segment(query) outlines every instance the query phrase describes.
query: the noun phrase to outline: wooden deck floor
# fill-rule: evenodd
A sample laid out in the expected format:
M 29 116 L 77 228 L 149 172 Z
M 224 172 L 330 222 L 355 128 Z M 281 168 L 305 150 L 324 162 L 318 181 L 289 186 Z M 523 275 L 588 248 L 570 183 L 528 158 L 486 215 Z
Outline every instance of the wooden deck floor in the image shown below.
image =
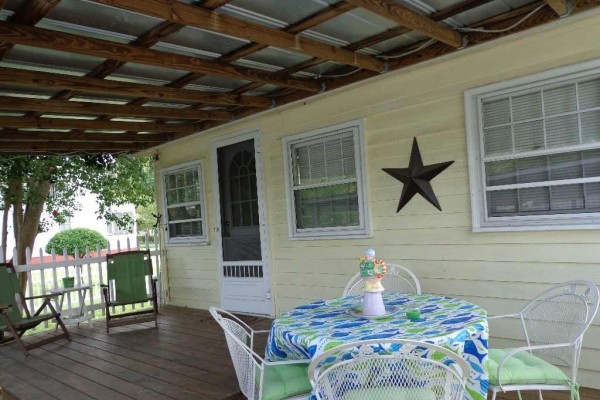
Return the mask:
M 158 331 L 151 323 L 111 329 L 111 334 L 106 336 L 103 323 L 95 323 L 93 330 L 85 323 L 79 328 L 71 327 L 73 342 L 62 340 L 34 350 L 27 359 L 13 344 L 0 347 L 0 384 L 5 388 L 5 399 L 38 400 L 56 399 L 69 400 L 108 399 L 112 400 L 141 399 L 145 400 L 180 399 L 235 400 L 242 399 L 222 332 L 206 311 L 169 307 L 163 308 Z M 247 322 L 257 329 L 268 329 L 271 322 L 267 319 L 244 317 Z M 581 400 L 600 400 L 600 391 L 581 389 Z M 548 400 L 568 400 L 569 395 L 549 393 L 543 397 Z M 499 400 L 517 399 L 515 395 L 502 395 Z M 257 348 L 264 347 L 264 343 L 258 343 Z

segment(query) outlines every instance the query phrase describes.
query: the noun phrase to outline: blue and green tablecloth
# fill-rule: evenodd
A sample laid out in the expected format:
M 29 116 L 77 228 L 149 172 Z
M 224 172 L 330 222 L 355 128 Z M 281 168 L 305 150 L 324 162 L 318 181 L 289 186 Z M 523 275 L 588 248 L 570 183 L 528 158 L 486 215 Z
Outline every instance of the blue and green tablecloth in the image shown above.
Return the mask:
M 350 296 L 337 299 L 319 301 L 298 307 L 283 314 L 273 322 L 266 349 L 267 360 L 274 361 L 304 359 L 312 359 L 329 349 L 342 344 L 361 340 L 395 338 L 425 341 L 452 349 L 470 364 L 471 374 L 468 380 L 465 400 L 482 400 L 486 398 L 488 386 L 488 377 L 484 367 L 488 353 L 488 331 L 487 314 L 485 310 L 469 302 L 445 296 L 389 293 L 384 293 L 384 299 L 389 315 L 376 318 L 365 318 L 356 314 L 356 308 L 360 306 L 361 298 Z M 404 314 L 408 308 L 420 308 L 422 317 L 414 322 L 409 321 Z

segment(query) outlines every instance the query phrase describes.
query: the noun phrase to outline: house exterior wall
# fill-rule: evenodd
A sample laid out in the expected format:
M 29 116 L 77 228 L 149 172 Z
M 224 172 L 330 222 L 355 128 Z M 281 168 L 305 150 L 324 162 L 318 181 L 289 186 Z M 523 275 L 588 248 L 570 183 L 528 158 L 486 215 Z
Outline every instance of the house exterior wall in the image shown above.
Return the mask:
M 157 169 L 203 158 L 208 217 L 209 244 L 193 246 L 168 246 L 166 254 L 171 304 L 201 308 L 219 304 L 219 275 L 216 267 L 215 222 L 210 152 L 212 139 L 237 132 L 259 128 L 261 134 L 273 291 L 277 313 L 316 299 L 338 297 L 349 278 L 358 270 L 358 260 L 367 246 L 374 247 L 379 257 L 410 267 L 419 278 L 424 292 L 460 297 L 484 307 L 492 315 L 515 312 L 537 293 L 553 284 L 576 278 L 586 278 L 600 285 L 600 232 L 596 230 L 540 231 L 472 233 L 464 101 L 464 90 L 600 57 L 600 12 L 565 20 L 431 62 L 399 71 L 236 123 L 160 148 Z M 288 136 L 364 117 L 370 216 L 374 235 L 369 239 L 308 240 L 289 240 L 282 138 Z M 425 165 L 454 159 L 454 164 L 431 182 L 444 211 L 440 212 L 417 195 L 398 215 L 395 211 L 402 185 L 383 172 L 382 167 L 407 167 L 414 135 L 418 140 Z M 600 317 L 586 335 L 579 376 L 582 386 L 600 388 Z M 514 345 L 515 325 L 491 325 L 492 345 Z M 157 180 L 158 202 L 162 205 L 161 182 Z

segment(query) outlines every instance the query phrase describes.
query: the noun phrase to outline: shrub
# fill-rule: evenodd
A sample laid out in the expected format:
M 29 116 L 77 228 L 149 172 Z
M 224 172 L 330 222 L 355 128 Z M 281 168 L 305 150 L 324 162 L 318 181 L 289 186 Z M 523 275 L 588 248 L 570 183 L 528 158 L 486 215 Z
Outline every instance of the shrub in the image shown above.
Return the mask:
M 56 252 L 62 252 L 66 247 L 68 255 L 75 257 L 75 249 L 79 249 L 79 256 L 84 258 L 86 246 L 93 252 L 99 245 L 101 249 L 106 249 L 107 245 L 107 240 L 100 232 L 86 228 L 74 228 L 59 232 L 50 239 L 45 250 L 47 253 L 51 253 L 52 249 L 54 248 Z

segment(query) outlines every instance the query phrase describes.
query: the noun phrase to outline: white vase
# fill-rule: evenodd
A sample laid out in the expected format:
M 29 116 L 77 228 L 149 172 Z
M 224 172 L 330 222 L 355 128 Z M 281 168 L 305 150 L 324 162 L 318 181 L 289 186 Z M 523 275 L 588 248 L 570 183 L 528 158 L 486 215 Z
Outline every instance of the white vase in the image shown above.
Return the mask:
M 383 301 L 382 292 L 370 292 L 364 291 L 363 308 L 363 315 L 372 316 L 380 316 L 385 315 L 385 307 Z

